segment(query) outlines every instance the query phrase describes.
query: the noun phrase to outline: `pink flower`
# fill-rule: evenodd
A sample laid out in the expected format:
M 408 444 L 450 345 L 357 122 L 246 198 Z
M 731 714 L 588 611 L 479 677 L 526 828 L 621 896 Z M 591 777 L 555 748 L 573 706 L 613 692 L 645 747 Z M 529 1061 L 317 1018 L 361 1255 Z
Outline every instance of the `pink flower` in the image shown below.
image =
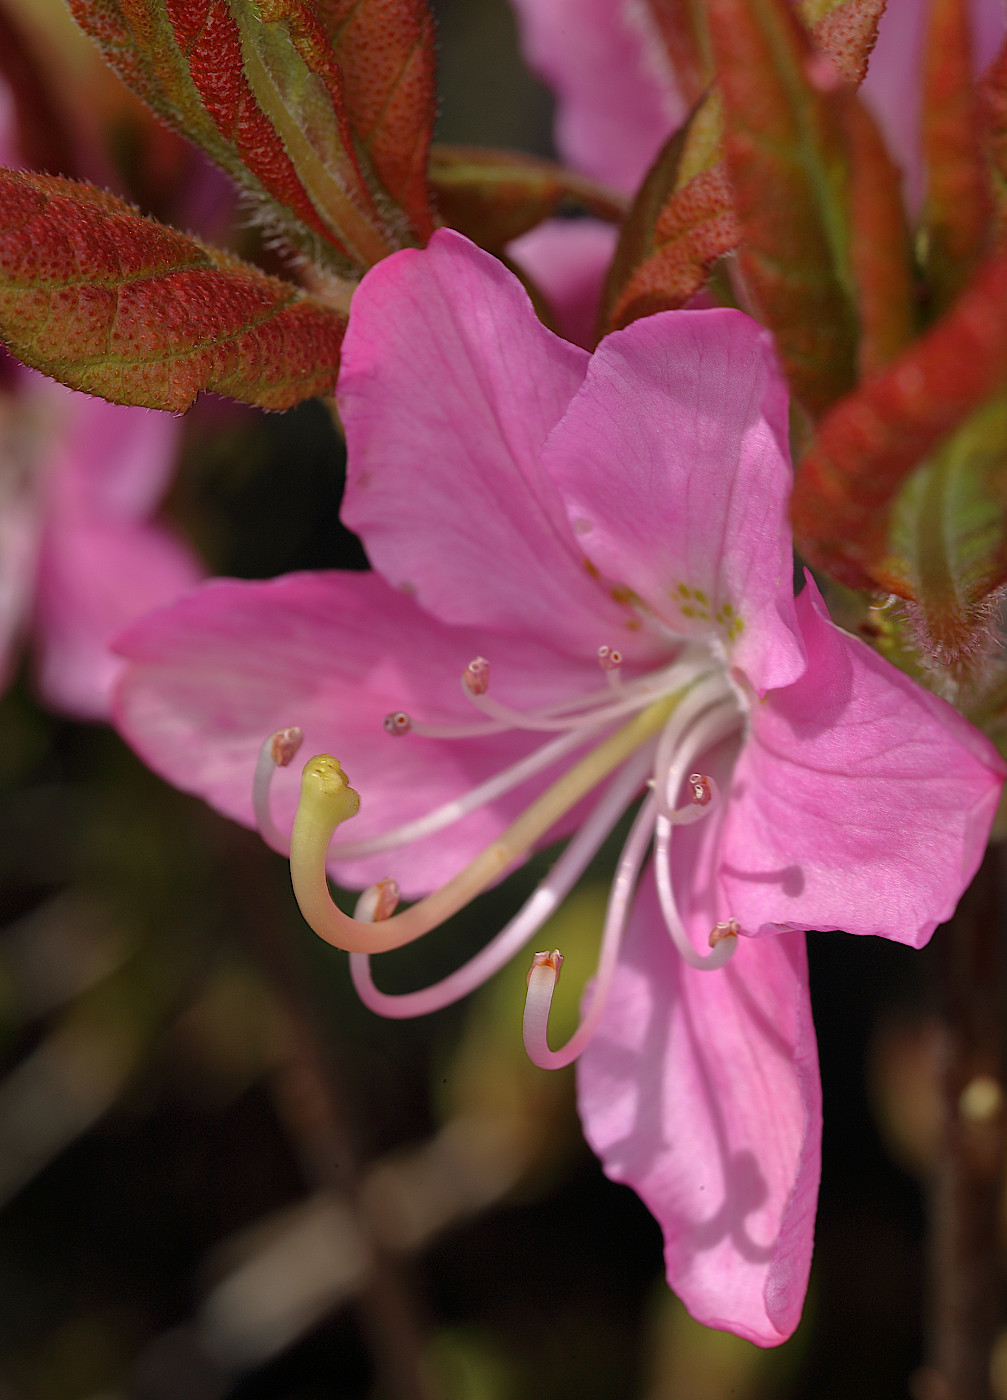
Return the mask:
M 333 828 L 358 808 L 335 759 L 309 761 L 290 844 L 294 884 L 309 921 L 324 938 L 351 950 L 354 981 L 369 1005 L 392 1016 L 432 1010 L 468 992 L 531 938 L 572 886 L 627 806 L 644 793 L 613 882 L 597 975 L 572 1042 L 551 1051 L 545 1033 L 558 956 L 535 955 L 524 1027 L 534 1061 L 556 1067 L 577 1057 L 584 1129 L 609 1174 L 638 1190 L 666 1231 L 668 1279 L 697 1318 L 769 1345 L 785 1339 L 799 1317 L 809 1266 L 819 1163 L 820 1097 L 802 930 L 840 928 L 920 945 L 951 912 L 981 856 L 1005 771 L 991 746 L 948 706 L 831 624 L 812 581 L 793 598 L 785 395 L 766 332 L 734 310 L 663 313 L 607 337 L 592 357 L 544 329 L 512 274 L 455 233 L 440 231 L 426 250 L 398 253 L 370 271 L 355 297 L 338 396 L 351 462 L 343 518 L 363 539 L 375 572 L 295 575 L 268 583 L 213 582 L 135 625 L 120 642 L 131 663 L 117 692 L 120 729 L 154 768 L 284 846 L 298 796 L 289 768 L 273 769 L 288 762 L 299 740 L 344 757 L 360 793 L 359 816 L 329 850 Z M 393 998 L 374 987 L 367 954 L 399 946 L 433 927 L 544 840 L 575 834 L 522 911 L 474 960 L 432 989 Z M 325 880 L 325 858 L 341 883 L 366 888 L 355 920 L 334 909 Z M 420 902 L 395 914 L 396 884 Z
M 635 190 L 666 139 L 687 116 L 687 104 L 680 94 L 660 36 L 645 0 L 515 0 L 529 62 L 550 84 L 557 95 L 556 142 L 563 157 L 580 170 L 627 193 Z M 919 209 L 924 181 L 918 131 L 924 30 L 928 8 L 924 0 L 889 0 L 863 92 L 883 130 L 894 157 L 906 173 L 906 197 L 911 209 Z M 971 0 L 977 73 L 993 59 L 1004 36 L 1004 0 Z
M 112 637 L 135 618 L 186 590 L 202 573 L 193 554 L 166 529 L 150 521 L 173 473 L 179 444 L 180 423 L 169 415 L 118 406 L 67 389 L 9 362 L 0 394 L 0 478 L 4 486 L 0 511 L 0 685 L 9 683 L 25 633 L 30 636 L 38 688 L 46 702 L 60 711 L 82 719 L 107 719 L 109 690 L 123 663 L 109 648 Z

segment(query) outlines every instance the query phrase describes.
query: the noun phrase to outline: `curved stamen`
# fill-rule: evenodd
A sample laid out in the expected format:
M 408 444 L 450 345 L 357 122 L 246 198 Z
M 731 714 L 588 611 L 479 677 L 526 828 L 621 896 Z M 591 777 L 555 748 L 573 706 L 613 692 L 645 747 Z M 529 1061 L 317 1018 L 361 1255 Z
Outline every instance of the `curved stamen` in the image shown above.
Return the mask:
M 523 1022 L 524 1044 L 530 1059 L 542 1069 L 558 1069 L 572 1063 L 583 1051 L 593 1036 L 601 1017 L 615 973 L 619 952 L 640 870 L 650 845 L 656 818 L 656 802 L 652 793 L 640 808 L 623 849 L 610 892 L 597 969 L 591 988 L 589 1005 L 576 1031 L 562 1049 L 552 1050 L 548 1044 L 548 1020 L 561 960 L 557 954 L 537 955 L 530 972 Z
M 712 971 L 724 967 L 737 949 L 737 925 L 733 919 L 717 924 L 710 937 L 710 953 L 702 954 L 697 951 L 684 927 L 674 895 L 670 859 L 671 837 L 674 823 L 667 815 L 659 813 L 656 824 L 655 869 L 660 906 L 671 937 L 679 954 L 688 965 L 699 970 Z M 686 770 L 692 766 L 698 756 L 731 735 L 738 728 L 738 714 L 734 705 L 726 704 L 714 708 L 699 718 L 687 734 L 667 771 L 666 792 L 670 800 L 681 784 Z
M 583 713 L 563 715 L 554 717 L 542 711 L 532 712 L 519 711 L 501 702 L 488 693 L 473 693 L 466 688 L 466 692 L 473 704 L 490 719 L 514 729 L 552 732 L 582 727 L 596 729 L 644 707 L 653 700 L 653 691 L 632 693 L 626 686 L 613 698 L 611 690 L 608 697 L 609 702 Z
M 415 720 L 405 711 L 396 711 L 385 717 L 386 728 L 395 733 L 410 733 L 415 736 L 436 739 L 458 739 L 472 737 L 484 737 L 518 728 L 538 729 L 546 727 L 531 721 L 546 720 L 566 721 L 551 726 L 556 729 L 570 728 L 572 721 L 601 726 L 632 711 L 634 698 L 639 708 L 652 703 L 658 694 L 675 691 L 697 681 L 697 667 L 695 654 L 684 654 L 663 670 L 644 674 L 627 683 L 618 672 L 609 672 L 610 686 L 546 705 L 528 712 L 506 709 L 507 718 L 493 720 L 488 717 L 480 723 L 435 724 Z M 465 671 L 460 682 L 467 699 L 473 699 Z M 408 722 L 408 729 L 399 729 L 400 715 Z M 614 696 L 611 682 L 613 675 L 618 680 Z M 393 719 L 399 723 L 392 728 Z
M 722 676 L 704 677 L 687 695 L 671 717 L 661 737 L 655 760 L 655 793 L 659 814 L 675 824 L 687 824 L 709 813 L 713 804 L 702 806 L 690 802 L 683 809 L 674 806 L 681 780 L 680 748 L 687 733 L 703 714 L 726 704 L 740 723 L 741 714 Z M 669 783 L 668 777 L 676 768 L 679 774 L 672 787 Z M 711 796 L 716 799 L 718 792 L 711 779 Z M 699 757 L 700 750 L 694 753 L 694 757 Z
M 357 921 L 342 912 L 331 898 L 326 875 L 327 850 L 335 827 L 356 811 L 359 802 L 336 761 L 325 754 L 310 760 L 303 771 L 301 797 L 292 829 L 290 863 L 294 893 L 305 919 L 318 935 L 335 946 L 354 952 L 381 952 L 401 947 L 433 929 L 471 901 L 533 847 L 580 800 L 661 730 L 678 701 L 676 697 L 663 697 L 606 738 L 541 795 L 503 833 L 442 888 L 378 925 Z
M 272 779 L 277 767 L 287 767 L 298 751 L 303 740 L 303 731 L 294 726 L 274 732 L 266 739 L 261 747 L 254 775 L 252 792 L 253 810 L 258 830 L 264 841 L 275 851 L 284 856 L 289 855 L 289 840 L 276 826 L 271 812 L 270 793 Z
M 373 982 L 368 954 L 350 953 L 350 970 L 355 989 L 365 1005 L 378 1014 L 398 1020 L 431 1013 L 454 1003 L 485 982 L 513 958 L 563 902 L 643 783 L 653 758 L 653 746 L 641 750 L 617 773 L 602 798 L 516 916 L 472 959 L 437 983 L 416 992 L 393 994 L 382 993 Z

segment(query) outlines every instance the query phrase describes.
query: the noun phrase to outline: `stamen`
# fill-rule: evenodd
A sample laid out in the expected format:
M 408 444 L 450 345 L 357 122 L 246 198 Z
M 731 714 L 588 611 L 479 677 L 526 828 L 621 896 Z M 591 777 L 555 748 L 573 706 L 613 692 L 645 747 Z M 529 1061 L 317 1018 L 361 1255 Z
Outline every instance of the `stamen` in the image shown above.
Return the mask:
M 363 891 L 359 897 L 354 912 L 354 918 L 361 922 L 375 923 L 384 921 L 394 913 L 400 901 L 400 891 L 396 881 L 386 877 Z
M 539 797 L 502 834 L 441 889 L 376 925 L 350 919 L 331 899 L 325 871 L 328 847 L 335 827 L 356 812 L 359 803 L 336 760 L 324 754 L 308 762 L 303 773 L 301 795 L 292 831 L 290 864 L 294 892 L 306 921 L 323 939 L 350 952 L 380 952 L 405 945 L 439 925 L 464 906 L 527 853 L 574 805 L 662 729 L 679 698 L 663 697 L 608 736 Z
M 601 669 L 607 672 L 616 671 L 621 667 L 623 660 L 621 651 L 603 644 L 598 649 L 598 659 Z
M 736 702 L 727 690 L 722 676 L 704 677 L 689 693 L 672 716 L 662 735 L 656 756 L 654 785 L 659 815 L 677 825 L 688 824 L 706 815 L 716 804 L 718 789 L 711 779 L 711 803 L 704 805 L 690 801 L 678 809 L 674 805 L 682 778 L 682 762 L 691 763 L 705 750 L 690 747 L 690 758 L 682 759 L 682 746 L 686 735 L 704 714 L 714 711 L 733 714 L 735 725 L 740 725 L 741 715 Z
M 275 732 L 266 739 L 261 747 L 253 780 L 253 810 L 258 830 L 263 839 L 272 849 L 285 856 L 289 853 L 289 840 L 276 826 L 271 813 L 270 792 L 273 775 L 277 768 L 288 766 L 298 751 L 303 740 L 303 731 L 297 727 L 289 727 Z
M 402 736 L 410 732 L 413 726 L 410 716 L 402 710 L 387 714 L 382 722 L 386 730 L 394 736 Z
M 716 925 L 710 936 L 710 953 L 702 954 L 697 951 L 683 925 L 674 895 L 670 859 L 671 837 L 674 824 L 673 818 L 661 812 L 656 821 L 655 870 L 659 900 L 667 928 L 678 952 L 688 965 L 699 970 L 713 971 L 723 967 L 736 952 L 739 927 L 733 918 Z M 732 704 L 722 704 L 702 715 L 682 740 L 680 749 L 668 768 L 665 782 L 667 795 L 672 798 L 681 782 L 684 770 L 699 755 L 728 737 L 737 728 L 738 714 Z M 711 810 L 707 807 L 693 809 L 699 812 Z M 692 783 L 697 774 L 692 774 L 688 780 Z
M 463 685 L 472 696 L 483 695 L 489 690 L 490 668 L 488 660 L 482 657 L 477 657 L 469 663 L 463 675 Z
M 467 963 L 434 985 L 414 992 L 390 995 L 379 990 L 373 982 L 368 954 L 350 953 L 351 977 L 360 999 L 373 1011 L 388 1018 L 401 1019 L 433 1013 L 462 999 L 491 977 L 513 958 L 562 904 L 639 789 L 652 762 L 653 745 L 642 749 L 623 766 L 591 813 L 571 839 L 551 870 L 514 918 Z
M 625 843 L 610 892 L 597 969 L 591 988 L 588 1008 L 574 1034 L 563 1048 L 555 1051 L 548 1046 L 548 1020 L 559 969 L 552 954 L 552 972 L 548 955 L 537 955 L 529 977 L 523 1024 L 525 1048 L 532 1062 L 543 1069 L 558 1069 L 572 1063 L 584 1050 L 597 1029 L 615 973 L 620 949 L 640 871 L 652 839 L 656 814 L 656 800 L 651 794 L 641 806 Z
M 434 834 L 481 807 L 497 799 L 586 743 L 591 737 L 590 731 L 576 730 L 561 735 L 511 766 L 478 785 L 462 796 L 452 800 L 422 817 L 374 837 L 351 842 L 338 843 L 330 848 L 328 857 L 330 861 L 362 858 L 383 852 Z

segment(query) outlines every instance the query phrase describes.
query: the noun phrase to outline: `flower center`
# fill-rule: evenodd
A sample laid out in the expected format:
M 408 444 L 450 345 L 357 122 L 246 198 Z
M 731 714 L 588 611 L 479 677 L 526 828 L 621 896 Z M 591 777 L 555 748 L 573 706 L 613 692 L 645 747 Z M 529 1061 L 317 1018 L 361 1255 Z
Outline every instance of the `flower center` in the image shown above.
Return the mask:
M 551 736 L 530 754 L 427 815 L 373 837 L 330 844 L 336 826 L 355 813 L 359 802 L 337 760 L 324 754 L 304 767 L 300 800 L 289 844 L 293 889 L 306 920 L 322 938 L 350 952 L 353 981 L 364 1002 L 380 1014 L 396 1017 L 424 1014 L 450 1004 L 480 984 L 532 938 L 568 894 L 630 803 L 645 792 L 619 859 L 608 903 L 597 972 L 584 1018 L 568 1044 L 556 1052 L 547 1046 L 548 1015 L 562 959 L 558 953 L 537 955 L 530 975 L 524 1039 L 532 1060 L 546 1068 L 574 1060 L 594 1034 L 612 980 L 635 889 L 647 855 L 652 849 L 660 906 L 668 932 L 683 959 L 692 967 L 711 971 L 724 965 L 736 949 L 738 925 L 727 913 L 711 929 L 707 953 L 694 947 L 680 914 L 672 877 L 671 851 L 675 828 L 709 817 L 719 821 L 724 806 L 715 780 L 702 770 L 702 757 L 744 726 L 745 706 L 722 661 L 703 646 L 687 645 L 667 666 L 627 679 L 619 651 L 603 645 L 597 655 L 606 684 L 583 695 L 530 710 L 515 709 L 490 691 L 490 661 L 477 656 L 461 675 L 462 690 L 476 713 L 472 722 L 437 724 L 416 721 L 401 709 L 384 717 L 386 732 L 406 743 L 412 735 L 446 742 L 524 729 Z M 404 946 L 442 923 L 530 853 L 579 802 L 600 788 L 594 808 L 519 913 L 469 962 L 434 987 L 391 997 L 374 986 L 369 955 Z M 373 856 L 434 834 L 565 761 L 569 766 L 487 848 L 442 887 L 399 913 L 397 885 L 387 878 L 364 892 L 351 919 L 331 901 L 325 862 Z M 288 765 L 300 744 L 300 730 L 280 730 L 263 744 L 252 792 L 262 836 L 277 849 L 285 844 L 270 815 L 269 786 L 276 767 Z

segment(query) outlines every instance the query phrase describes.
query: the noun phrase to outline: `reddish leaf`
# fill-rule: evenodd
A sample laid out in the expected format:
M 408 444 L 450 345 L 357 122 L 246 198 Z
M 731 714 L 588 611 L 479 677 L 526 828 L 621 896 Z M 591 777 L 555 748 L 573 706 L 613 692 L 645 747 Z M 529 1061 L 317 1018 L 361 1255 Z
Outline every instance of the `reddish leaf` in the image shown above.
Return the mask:
M 877 38 L 878 26 L 886 5 L 885 0 L 815 0 L 803 0 L 797 8 L 808 29 L 815 47 L 828 55 L 840 76 L 848 83 L 859 85 L 866 76 L 869 58 Z
M 853 588 L 906 590 L 885 568 L 890 508 L 900 488 L 916 467 L 1007 382 L 1007 251 L 990 255 L 943 318 L 909 348 L 884 373 L 863 385 L 831 410 L 799 468 L 791 507 L 799 549 L 813 562 Z
M 377 82 L 388 106 L 368 113 L 361 95 L 369 80 L 362 74 L 353 78 L 358 114 L 371 123 L 358 142 L 347 107 L 345 78 L 321 19 L 309 0 L 69 0 L 76 19 L 99 42 L 107 58 L 139 95 L 206 151 L 267 206 L 267 219 L 304 251 L 338 273 L 366 268 L 388 253 L 427 235 L 430 220 L 416 200 L 417 164 L 425 154 L 430 122 L 405 140 L 415 100 L 409 95 L 424 84 L 408 75 L 423 68 L 421 45 L 397 82 Z M 380 159 L 383 175 L 409 192 L 416 228 L 380 182 L 367 152 Z M 387 56 L 358 44 L 354 56 L 359 63 L 371 61 L 386 79 Z
M 973 84 L 969 18 L 965 0 L 935 0 L 931 6 L 924 75 L 923 137 L 927 168 L 927 195 L 923 221 L 927 230 L 928 268 L 937 309 L 947 305 L 969 276 L 987 246 L 991 208 L 986 176 L 977 90 Z
M 0 334 L 17 357 L 68 385 L 119 402 L 182 412 L 202 389 L 212 390 L 266 408 L 281 409 L 334 388 L 345 318 L 294 288 L 233 257 L 144 217 L 123 201 L 90 186 L 55 177 L 0 171 Z
M 911 242 L 901 194 L 900 173 L 888 153 L 875 123 L 865 107 L 852 97 L 843 104 L 842 112 L 849 153 L 849 192 L 850 263 L 860 325 L 858 353 L 859 378 L 868 378 L 886 367 L 913 337 L 915 316 L 915 293 Z
M 432 229 L 426 173 L 436 107 L 434 27 L 426 0 L 316 0 L 315 6 L 343 75 L 345 104 L 356 140 L 368 156 L 375 175 L 390 199 L 403 208 L 419 241 L 425 241 Z
M 664 148 L 625 223 L 607 291 L 607 325 L 621 327 L 637 317 L 684 304 L 702 288 L 715 261 L 735 250 L 741 239 L 741 227 L 736 216 L 732 186 L 723 157 L 721 106 L 717 87 L 696 107 L 685 129 Z M 826 71 L 834 80 L 837 72 L 852 81 L 863 76 L 885 0 L 808 0 L 800 7 L 817 41 L 834 65 Z M 682 6 L 691 14 L 686 0 L 668 0 L 667 12 L 677 24 L 685 23 Z M 757 82 L 749 95 L 759 109 L 764 108 Z M 781 192 L 766 190 L 766 203 L 771 207 Z M 778 207 L 774 213 L 784 227 L 789 222 Z M 664 0 L 652 0 L 656 17 Z M 795 126 L 803 131 L 801 115 Z
M 732 193 L 723 161 L 702 170 L 680 187 L 676 188 L 683 141 L 675 137 L 653 168 L 640 193 L 631 219 L 627 220 L 606 289 L 605 322 L 610 329 L 620 328 L 640 317 L 683 305 L 703 287 L 714 261 L 737 248 L 741 233 L 734 212 Z M 652 209 L 652 224 L 647 216 Z
M 486 248 L 496 251 L 556 212 L 567 203 L 576 204 L 603 219 L 618 223 L 625 211 L 621 197 L 549 161 L 514 152 L 471 147 L 434 146 L 431 154 L 430 183 L 442 221 Z
M 994 200 L 998 235 L 1002 237 L 1007 227 L 1007 44 L 1006 42 L 978 87 L 979 114 L 992 196 Z
M 818 75 L 822 65 L 787 0 L 709 0 L 710 25 L 725 113 L 725 153 L 743 238 L 738 256 L 748 292 L 762 320 L 772 329 L 795 395 L 815 417 L 854 385 L 857 329 L 848 270 L 844 141 L 834 93 L 820 90 L 835 85 L 834 74 L 821 73 L 824 83 L 814 87 L 808 74 Z

